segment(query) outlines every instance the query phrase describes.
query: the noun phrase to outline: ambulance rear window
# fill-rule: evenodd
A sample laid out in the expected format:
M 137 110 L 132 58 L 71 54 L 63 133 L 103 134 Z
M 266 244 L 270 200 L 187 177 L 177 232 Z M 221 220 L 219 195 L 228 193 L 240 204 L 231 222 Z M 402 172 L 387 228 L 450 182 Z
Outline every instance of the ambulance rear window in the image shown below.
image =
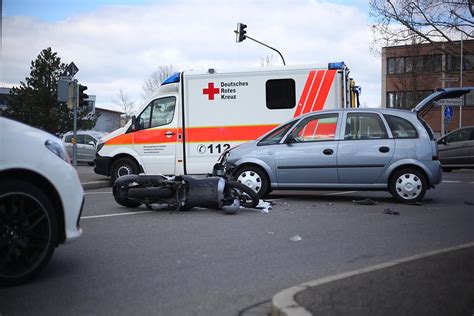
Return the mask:
M 290 109 L 295 107 L 296 103 L 295 81 L 292 79 L 271 79 L 266 82 L 266 105 L 268 109 Z

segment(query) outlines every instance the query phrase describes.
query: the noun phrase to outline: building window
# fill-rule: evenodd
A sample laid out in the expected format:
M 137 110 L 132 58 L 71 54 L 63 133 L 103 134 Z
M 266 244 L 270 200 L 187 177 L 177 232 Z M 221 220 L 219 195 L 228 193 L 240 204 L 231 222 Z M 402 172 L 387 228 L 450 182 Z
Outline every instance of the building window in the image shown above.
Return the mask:
M 448 55 L 447 65 L 448 71 L 460 71 L 461 62 L 461 58 L 460 56 L 456 56 Z M 465 54 L 463 57 L 463 62 L 464 60 L 463 66 L 463 70 L 470 70 L 474 69 L 474 54 Z
M 404 65 L 404 58 L 402 57 L 398 58 L 389 58 L 387 59 L 388 67 L 388 73 L 391 74 L 400 74 L 405 72 Z
M 386 108 L 397 108 L 410 109 L 414 107 L 423 99 L 427 96 L 433 92 L 430 90 L 424 90 L 420 91 L 403 91 L 387 92 L 387 96 Z
M 268 109 L 290 109 L 296 106 L 296 100 L 295 81 L 292 79 L 274 79 L 266 81 L 266 105 Z
M 442 70 L 442 55 L 425 55 L 427 56 L 403 57 L 391 58 L 387 58 L 387 64 L 388 74 L 399 74 L 416 72 L 420 73 L 427 72 L 436 72 Z
M 422 56 L 423 58 L 423 65 L 422 72 L 438 72 L 442 70 L 442 56 L 440 55 L 431 55 L 429 56 Z

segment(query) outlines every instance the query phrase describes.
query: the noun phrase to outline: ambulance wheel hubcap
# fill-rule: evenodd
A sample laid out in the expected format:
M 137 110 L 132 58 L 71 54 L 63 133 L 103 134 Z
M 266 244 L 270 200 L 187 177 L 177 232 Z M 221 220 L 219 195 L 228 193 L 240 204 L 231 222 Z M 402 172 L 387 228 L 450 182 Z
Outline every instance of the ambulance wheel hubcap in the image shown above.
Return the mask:
M 126 175 L 133 174 L 133 170 L 132 170 L 131 166 L 127 165 L 122 165 L 117 168 L 117 177 L 120 177 Z
M 261 188 L 262 184 L 262 180 L 259 175 L 255 172 L 251 171 L 245 171 L 241 173 L 237 179 L 237 181 L 246 185 L 251 188 L 256 192 L 258 192 Z

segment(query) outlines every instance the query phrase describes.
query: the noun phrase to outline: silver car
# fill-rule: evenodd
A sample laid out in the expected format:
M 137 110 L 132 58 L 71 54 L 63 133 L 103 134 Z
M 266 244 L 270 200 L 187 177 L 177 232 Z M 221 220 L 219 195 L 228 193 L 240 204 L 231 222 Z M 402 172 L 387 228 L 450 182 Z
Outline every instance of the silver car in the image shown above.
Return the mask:
M 404 203 L 414 203 L 420 201 L 429 189 L 440 183 L 442 179 L 441 164 L 439 160 L 437 142 L 431 129 L 421 117 L 434 105 L 435 100 L 460 97 L 474 90 L 474 87 L 440 89 L 420 102 L 412 111 L 392 109 L 343 109 L 314 112 L 296 118 L 275 128 L 258 139 L 226 151 L 222 154 L 212 172 L 217 175 L 224 174 L 250 186 L 261 196 L 274 189 L 333 189 L 388 190 L 397 201 Z
M 102 136 L 107 134 L 103 132 L 93 131 L 76 131 L 77 151 L 77 161 L 86 162 L 92 166 L 94 163 L 96 152 L 96 145 L 99 140 Z M 64 134 L 62 138 L 65 147 L 69 156 L 72 161 L 73 153 L 73 143 L 72 145 L 73 132 L 69 132 Z
M 443 137 L 439 139 L 438 144 L 440 160 L 444 171 L 451 171 L 452 169 L 467 168 L 474 168 L 474 126 L 468 126 L 453 131 L 447 134 Z

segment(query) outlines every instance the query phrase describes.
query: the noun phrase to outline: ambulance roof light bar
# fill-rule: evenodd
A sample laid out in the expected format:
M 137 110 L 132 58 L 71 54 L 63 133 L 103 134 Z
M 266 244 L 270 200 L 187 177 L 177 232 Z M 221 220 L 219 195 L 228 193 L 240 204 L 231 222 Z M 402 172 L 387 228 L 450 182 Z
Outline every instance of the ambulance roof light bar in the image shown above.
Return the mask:
M 328 63 L 328 69 L 343 69 L 347 67 L 343 61 L 341 62 L 336 62 Z
M 173 74 L 160 84 L 163 85 L 169 84 L 173 83 L 177 83 L 180 82 L 180 74 L 181 73 L 177 72 Z

